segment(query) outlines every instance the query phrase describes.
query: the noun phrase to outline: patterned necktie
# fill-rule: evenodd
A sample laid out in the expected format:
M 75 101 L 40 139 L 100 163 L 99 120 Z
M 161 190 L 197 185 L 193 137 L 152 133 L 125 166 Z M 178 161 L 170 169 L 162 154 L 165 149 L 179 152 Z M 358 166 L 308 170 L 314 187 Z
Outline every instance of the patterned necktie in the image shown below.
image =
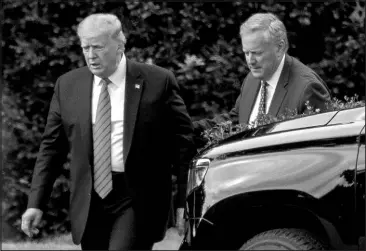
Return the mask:
M 107 87 L 110 82 L 110 79 L 102 79 L 100 83 L 102 84 L 101 92 L 99 98 L 96 115 L 96 119 L 93 128 L 94 161 L 94 188 L 101 198 L 105 198 L 112 189 L 111 157 L 111 109 L 110 98 Z
M 268 83 L 264 81 L 261 81 L 261 94 L 258 113 L 258 118 L 259 118 L 266 114 L 266 108 L 267 91 L 267 87 Z

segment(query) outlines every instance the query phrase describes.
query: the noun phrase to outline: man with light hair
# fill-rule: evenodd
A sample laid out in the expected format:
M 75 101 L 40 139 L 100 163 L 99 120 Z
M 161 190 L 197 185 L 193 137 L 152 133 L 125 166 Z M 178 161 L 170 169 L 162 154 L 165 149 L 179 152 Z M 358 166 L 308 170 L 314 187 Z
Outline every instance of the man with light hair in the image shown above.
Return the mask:
M 81 243 L 82 250 L 111 250 L 152 249 L 154 243 L 164 239 L 170 209 L 172 192 L 171 175 L 173 166 L 178 178 L 177 213 L 177 224 L 179 231 L 183 232 L 183 212 L 188 165 L 196 150 L 193 143 L 193 127 L 174 75 L 169 71 L 157 66 L 138 63 L 127 59 L 124 54 L 126 39 L 123 33 L 121 22 L 114 14 L 92 14 L 84 19 L 79 25 L 77 31 L 87 66 L 73 70 L 59 77 L 56 83 L 41 144 L 34 171 L 27 209 L 22 218 L 22 229 L 29 237 L 36 233 L 52 189 L 53 184 L 69 152 L 70 154 L 70 207 L 69 212 L 73 240 L 75 244 Z
M 324 111 L 326 102 L 330 100 L 330 91 L 324 82 L 315 72 L 295 58 L 287 54 L 289 48 L 286 29 L 284 25 L 274 14 L 268 13 L 257 13 L 248 18 L 240 27 L 240 34 L 243 50 L 248 67 L 250 71 L 247 75 L 242 85 L 240 94 L 236 101 L 235 105 L 229 113 L 221 114 L 212 119 L 205 119 L 194 122 L 195 130 L 199 132 L 212 127 L 220 123 L 230 120 L 234 123 L 247 124 L 255 124 L 258 118 L 262 117 L 266 114 L 277 116 L 285 113 L 290 110 L 295 111 L 299 114 L 306 112 L 307 106 L 311 106 L 314 110 Z

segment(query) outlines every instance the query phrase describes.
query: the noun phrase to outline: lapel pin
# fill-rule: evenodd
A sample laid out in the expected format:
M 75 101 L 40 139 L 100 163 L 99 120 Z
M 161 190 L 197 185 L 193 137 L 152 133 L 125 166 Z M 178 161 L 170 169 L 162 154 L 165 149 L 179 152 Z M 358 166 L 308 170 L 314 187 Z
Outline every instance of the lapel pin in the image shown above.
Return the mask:
M 140 89 L 140 85 L 139 84 L 135 84 L 135 89 Z

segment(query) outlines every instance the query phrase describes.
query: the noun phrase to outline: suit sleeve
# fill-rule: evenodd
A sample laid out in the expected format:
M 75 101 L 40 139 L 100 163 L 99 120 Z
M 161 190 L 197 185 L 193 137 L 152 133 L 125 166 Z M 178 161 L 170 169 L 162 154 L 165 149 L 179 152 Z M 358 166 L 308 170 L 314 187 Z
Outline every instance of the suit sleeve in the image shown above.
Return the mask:
M 53 188 L 53 184 L 60 172 L 66 158 L 68 146 L 66 137 L 63 132 L 60 112 L 59 93 L 59 80 L 58 80 L 55 87 L 48 114 L 45 129 L 42 138 L 40 148 L 35 165 L 32 180 L 31 187 L 28 199 L 28 208 L 37 208 L 41 209 L 45 208 Z
M 167 79 L 166 87 L 167 103 L 169 127 L 172 133 L 174 149 L 173 160 L 173 166 L 176 172 L 178 189 L 176 200 L 176 207 L 184 207 L 185 203 L 185 197 L 188 171 L 190 162 L 197 152 L 197 150 L 193 141 L 193 126 L 189 115 L 186 109 L 185 103 L 179 93 L 180 90 L 173 74 L 169 72 Z
M 323 84 L 321 83 L 315 82 L 311 82 L 306 85 L 302 94 L 302 97 L 299 101 L 298 108 L 299 113 L 301 114 L 305 112 L 306 112 L 306 102 L 309 101 L 309 105 L 314 108 L 314 110 L 318 109 L 321 111 L 319 112 L 325 111 L 327 102 L 330 102 L 331 97 L 329 89 Z

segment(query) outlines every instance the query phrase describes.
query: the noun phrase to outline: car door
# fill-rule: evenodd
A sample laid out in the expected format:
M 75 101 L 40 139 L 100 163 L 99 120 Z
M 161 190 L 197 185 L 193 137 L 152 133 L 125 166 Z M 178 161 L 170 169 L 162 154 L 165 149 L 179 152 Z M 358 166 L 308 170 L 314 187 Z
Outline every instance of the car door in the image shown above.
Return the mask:
M 359 240 L 359 250 L 365 250 L 366 246 L 365 245 L 365 126 L 360 134 L 359 141 L 358 156 L 357 160 L 356 175 L 356 204 L 357 226 L 357 232 Z

